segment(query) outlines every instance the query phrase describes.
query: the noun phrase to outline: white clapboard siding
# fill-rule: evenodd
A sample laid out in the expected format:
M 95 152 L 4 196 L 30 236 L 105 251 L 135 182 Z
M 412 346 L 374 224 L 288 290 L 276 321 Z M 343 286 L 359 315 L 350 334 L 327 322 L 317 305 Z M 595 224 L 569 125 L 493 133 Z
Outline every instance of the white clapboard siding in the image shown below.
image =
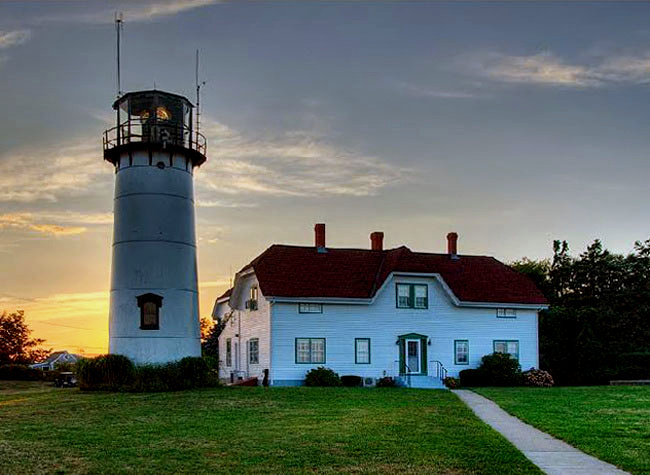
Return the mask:
M 457 376 L 460 370 L 477 367 L 482 356 L 493 352 L 493 340 L 519 340 L 519 358 L 522 368 L 538 367 L 537 311 L 518 309 L 516 318 L 497 318 L 495 308 L 471 308 L 455 306 L 435 278 L 396 276 L 386 283 L 372 305 L 325 304 L 321 314 L 299 313 L 297 303 L 275 303 L 271 310 L 271 343 L 272 353 L 271 382 L 278 385 L 299 384 L 308 370 L 319 365 L 295 363 L 295 339 L 305 337 L 326 338 L 326 366 L 343 376 L 348 374 L 375 378 L 395 374 L 399 357 L 397 341 L 399 335 L 414 333 L 426 335 L 430 340 L 427 350 L 427 360 L 440 360 L 452 376 Z M 396 282 L 413 283 L 424 283 L 428 284 L 429 308 L 422 310 L 396 308 Z M 355 338 L 371 338 L 371 364 L 355 364 Z M 469 340 L 470 365 L 454 365 L 454 340 Z M 429 364 L 429 373 L 432 374 L 433 365 Z
M 243 376 L 262 378 L 264 369 L 270 368 L 270 304 L 258 289 L 258 309 L 253 311 L 244 308 L 244 301 L 250 297 L 250 288 L 255 285 L 259 287 L 257 280 L 253 274 L 241 280 L 242 290 L 241 294 L 242 300 L 237 307 L 243 310 L 234 310 L 234 316 L 227 324 L 219 339 L 220 378 L 229 379 L 231 371 L 241 371 Z M 248 359 L 247 344 L 251 338 L 257 338 L 259 342 L 259 364 L 250 364 Z M 232 338 L 232 366 L 226 366 L 226 342 L 228 338 Z M 236 357 L 235 352 L 236 346 L 239 351 L 239 360 Z M 237 361 L 239 361 L 239 367 L 236 367 Z M 225 303 L 226 308 L 229 303 Z

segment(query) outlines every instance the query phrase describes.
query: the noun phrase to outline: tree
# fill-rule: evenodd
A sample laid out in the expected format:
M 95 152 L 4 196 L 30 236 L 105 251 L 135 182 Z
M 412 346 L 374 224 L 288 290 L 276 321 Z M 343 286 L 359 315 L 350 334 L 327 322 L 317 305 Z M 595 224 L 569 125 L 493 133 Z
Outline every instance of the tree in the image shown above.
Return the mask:
M 577 257 L 570 256 L 567 241 L 553 241 L 554 256 L 550 262 L 525 259 L 513 263 L 512 267 L 531 277 L 550 301 L 550 308 L 540 313 L 539 326 L 540 367 L 549 370 L 559 384 L 584 384 L 605 383 L 611 379 L 636 379 L 650 377 L 650 292 L 650 240 L 635 243 L 633 252 L 626 256 L 612 253 L 605 249 L 598 239 Z
M 224 329 L 227 322 L 229 318 L 229 313 L 223 317 L 223 318 L 212 325 L 206 338 L 202 342 L 202 354 L 206 356 L 210 356 L 216 358 L 218 361 L 219 353 L 219 337 Z
M 210 318 L 204 317 L 200 319 L 200 334 L 201 342 L 205 342 L 208 338 L 214 325 L 214 321 Z
M 550 259 L 532 260 L 525 257 L 517 261 L 510 263 L 510 267 L 527 276 L 533 281 L 542 293 L 548 298 L 550 298 L 551 291 L 549 277 L 551 265 Z
M 30 339 L 31 330 L 27 326 L 24 316 L 24 311 L 19 310 L 13 313 L 3 312 L 0 316 L 0 364 L 25 364 L 46 359 L 52 351 L 51 349 L 46 349 L 39 347 L 46 341 L 42 339 Z

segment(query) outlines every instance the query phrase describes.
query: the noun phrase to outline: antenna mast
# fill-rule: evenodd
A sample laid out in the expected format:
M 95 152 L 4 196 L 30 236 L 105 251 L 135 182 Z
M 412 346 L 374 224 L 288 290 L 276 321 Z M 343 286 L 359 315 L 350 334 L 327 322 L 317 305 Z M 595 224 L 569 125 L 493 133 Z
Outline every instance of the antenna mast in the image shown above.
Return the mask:
M 200 128 L 200 92 L 201 86 L 205 85 L 205 81 L 199 81 L 199 48 L 196 51 L 196 64 L 195 73 L 196 95 L 196 124 L 197 142 L 198 140 L 198 136 Z
M 115 23 L 117 39 L 117 49 L 116 47 L 117 55 L 117 99 L 122 95 L 121 86 L 121 73 L 120 60 L 121 32 L 123 28 L 123 16 L 122 12 L 115 12 Z

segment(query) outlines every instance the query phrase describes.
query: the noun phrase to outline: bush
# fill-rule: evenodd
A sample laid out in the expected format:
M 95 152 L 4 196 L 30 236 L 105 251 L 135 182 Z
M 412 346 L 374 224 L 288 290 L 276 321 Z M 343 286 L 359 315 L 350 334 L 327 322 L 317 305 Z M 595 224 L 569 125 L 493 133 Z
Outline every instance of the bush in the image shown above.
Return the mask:
M 447 388 L 452 389 L 457 389 L 460 385 L 460 381 L 458 378 L 450 377 L 445 377 L 443 381 L 444 384 Z
M 210 370 L 218 370 L 218 360 L 216 357 L 208 355 L 204 355 L 203 358 L 207 365 Z
M 177 362 L 180 380 L 183 387 L 180 389 L 189 388 L 205 387 L 207 385 L 210 378 L 210 369 L 206 361 L 200 357 L 186 357 Z
M 395 381 L 392 377 L 383 377 L 376 382 L 376 387 L 381 388 L 393 388 L 397 387 L 397 385 Z
M 343 386 L 348 387 L 359 387 L 363 385 L 363 378 L 359 376 L 353 375 L 345 375 L 340 377 Z
M 108 354 L 93 358 L 80 360 L 77 364 L 77 377 L 80 389 L 89 390 L 118 390 L 125 386 L 129 385 L 133 382 L 135 369 L 133 363 L 126 357 L 122 355 L 112 354 Z
M 119 355 L 104 355 L 100 357 L 79 361 L 77 374 L 80 388 L 84 390 L 101 390 L 143 392 L 151 392 L 170 391 L 212 386 L 218 386 L 218 381 L 216 377 L 210 370 L 208 364 L 203 358 L 195 357 L 187 357 L 175 362 L 164 364 L 133 365 L 126 357 Z
M 0 365 L 0 380 L 32 381 L 40 380 L 43 376 L 42 371 L 30 367 L 26 365 L 16 364 L 9 364 L 5 365 Z
M 307 372 L 305 379 L 305 386 L 321 386 L 325 387 L 334 386 L 341 386 L 341 381 L 337 373 L 332 370 L 328 368 L 322 367 L 318 367 Z
M 482 357 L 481 364 L 478 369 L 480 373 L 480 378 L 485 385 L 494 386 L 516 386 L 522 384 L 521 368 L 519 362 L 507 353 L 501 353 L 496 352 Z
M 551 374 L 546 371 L 538 369 L 532 368 L 531 369 L 522 373 L 522 378 L 524 386 L 539 387 L 551 387 L 555 384 L 551 375 Z
M 460 386 L 465 387 L 476 387 L 483 386 L 483 382 L 482 373 L 477 369 L 468 369 L 460 371 L 459 375 L 460 379 Z
M 632 353 L 622 353 L 615 358 L 611 358 L 611 360 L 616 361 L 616 366 L 611 372 L 607 380 L 616 379 L 628 379 L 632 380 L 639 379 L 650 379 L 650 352 L 634 352 Z

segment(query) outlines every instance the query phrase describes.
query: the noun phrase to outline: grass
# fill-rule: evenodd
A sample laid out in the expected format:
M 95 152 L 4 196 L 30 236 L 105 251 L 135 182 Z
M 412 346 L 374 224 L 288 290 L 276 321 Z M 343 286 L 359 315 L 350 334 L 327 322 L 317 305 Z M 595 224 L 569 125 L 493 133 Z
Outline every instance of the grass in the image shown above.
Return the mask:
M 635 474 L 650 474 L 650 387 L 616 386 L 596 387 L 526 388 L 476 388 L 476 392 L 491 399 L 508 412 L 526 422 L 561 439 L 585 452 Z
M 220 388 L 168 393 L 143 394 L 121 393 L 85 393 L 75 389 L 55 389 L 36 383 L 9 383 L 0 381 L 0 474 L 49 473 L 242 473 L 300 473 L 309 472 L 384 473 L 389 472 L 463 474 L 540 473 L 527 459 L 499 435 L 480 421 L 451 392 L 401 389 L 325 388 Z

